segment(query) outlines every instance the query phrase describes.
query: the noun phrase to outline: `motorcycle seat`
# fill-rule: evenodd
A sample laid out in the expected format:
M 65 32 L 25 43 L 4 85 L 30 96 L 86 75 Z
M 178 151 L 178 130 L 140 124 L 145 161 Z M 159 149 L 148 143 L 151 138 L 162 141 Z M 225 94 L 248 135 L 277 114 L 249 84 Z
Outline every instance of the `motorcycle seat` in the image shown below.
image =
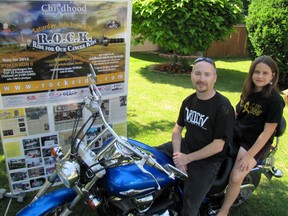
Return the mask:
M 275 135 L 275 137 L 279 137 L 283 135 L 286 129 L 286 121 L 284 117 L 282 115 L 282 117 L 279 123 L 276 128 Z
M 223 162 L 218 173 L 215 181 L 208 194 L 209 195 L 217 194 L 223 191 L 227 185 L 229 180 L 230 173 L 234 165 L 234 163 L 235 159 L 229 156 L 223 161 Z

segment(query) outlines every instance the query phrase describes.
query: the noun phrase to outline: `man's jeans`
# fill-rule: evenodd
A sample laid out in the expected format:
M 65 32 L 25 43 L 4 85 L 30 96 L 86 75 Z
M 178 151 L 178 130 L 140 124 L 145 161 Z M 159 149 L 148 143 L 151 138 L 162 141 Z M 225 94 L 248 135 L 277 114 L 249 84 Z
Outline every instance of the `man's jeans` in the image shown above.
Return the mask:
M 184 190 L 183 203 L 182 216 L 197 216 L 202 202 L 212 186 L 217 176 L 219 170 L 221 166 L 222 162 L 218 162 L 206 160 L 201 160 L 197 161 L 193 161 L 187 165 L 188 171 L 188 178 L 184 182 Z M 164 144 L 157 147 L 156 148 L 166 154 L 167 156 L 172 158 L 173 154 L 173 149 L 172 144 L 173 143 L 169 142 Z M 181 152 L 186 153 L 185 145 L 181 145 Z

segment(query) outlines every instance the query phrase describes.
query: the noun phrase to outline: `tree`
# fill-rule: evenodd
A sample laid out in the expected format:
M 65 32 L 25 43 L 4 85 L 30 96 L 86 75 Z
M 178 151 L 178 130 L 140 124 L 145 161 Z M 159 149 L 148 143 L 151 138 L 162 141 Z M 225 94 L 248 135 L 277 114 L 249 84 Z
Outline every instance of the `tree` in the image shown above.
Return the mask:
M 243 4 L 243 12 L 244 16 L 247 16 L 248 14 L 248 8 L 251 1 L 252 0 L 242 0 Z
M 213 41 L 225 39 L 225 37 L 229 36 L 235 24 L 241 23 L 243 19 L 241 8 L 242 8 L 242 0 L 159 0 L 133 0 L 132 19 L 132 34 L 134 38 L 133 44 L 143 43 L 146 40 L 158 45 L 167 52 L 171 52 L 171 51 L 182 54 L 190 54 L 196 51 L 204 51 L 209 48 Z
M 252 0 L 248 10 L 248 15 L 247 19 L 246 24 L 250 46 L 249 48 L 250 54 L 253 59 L 258 56 L 263 55 L 269 55 L 277 62 L 280 72 L 279 82 L 278 82 L 280 89 L 288 88 L 288 22 L 288 4 L 287 0 Z

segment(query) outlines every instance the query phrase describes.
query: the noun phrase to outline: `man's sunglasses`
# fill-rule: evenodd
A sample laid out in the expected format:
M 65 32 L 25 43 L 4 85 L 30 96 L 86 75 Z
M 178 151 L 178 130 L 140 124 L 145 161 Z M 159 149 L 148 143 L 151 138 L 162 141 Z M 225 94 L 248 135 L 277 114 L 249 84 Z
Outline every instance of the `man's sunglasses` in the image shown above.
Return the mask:
M 205 61 L 211 64 L 216 68 L 215 62 L 210 58 L 202 57 L 200 57 L 196 59 L 193 63 L 193 65 L 194 65 L 199 62 Z

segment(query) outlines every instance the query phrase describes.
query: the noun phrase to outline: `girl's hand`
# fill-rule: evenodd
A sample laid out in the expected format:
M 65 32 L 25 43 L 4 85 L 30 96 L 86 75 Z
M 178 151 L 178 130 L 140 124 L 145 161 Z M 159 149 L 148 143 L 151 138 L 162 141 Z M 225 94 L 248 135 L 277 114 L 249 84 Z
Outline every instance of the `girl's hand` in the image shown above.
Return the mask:
M 249 164 L 250 164 L 254 161 L 251 161 L 255 159 L 247 152 L 246 154 L 237 161 L 238 162 L 238 166 L 237 168 L 240 172 L 249 171 L 250 171 Z

